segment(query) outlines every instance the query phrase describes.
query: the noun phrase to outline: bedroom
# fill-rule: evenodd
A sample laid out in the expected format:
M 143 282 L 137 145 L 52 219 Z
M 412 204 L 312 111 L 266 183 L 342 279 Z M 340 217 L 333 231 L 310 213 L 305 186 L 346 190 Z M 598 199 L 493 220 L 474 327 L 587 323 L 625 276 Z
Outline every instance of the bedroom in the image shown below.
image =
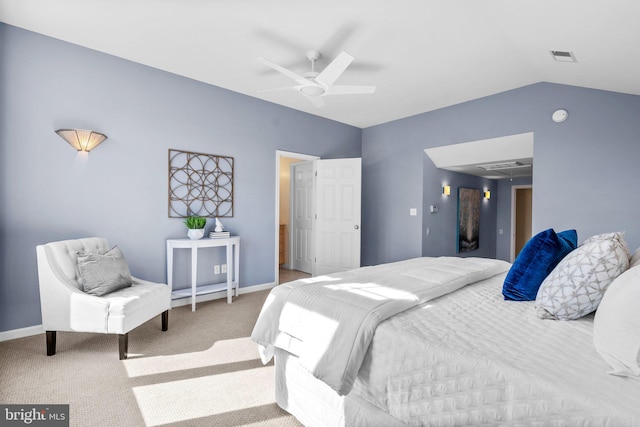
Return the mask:
M 455 255 L 455 247 L 445 232 L 424 236 L 427 223 L 436 219 L 424 209 L 435 203 L 441 205 L 437 218 L 451 217 L 453 202 L 443 208 L 441 185 L 448 180 L 454 189 L 469 178 L 437 170 L 423 153 L 425 148 L 528 132 L 535 133 L 535 160 L 533 218 L 535 230 L 577 228 L 580 238 L 603 232 L 625 230 L 630 248 L 640 247 L 640 235 L 636 220 L 640 202 L 632 186 L 640 178 L 636 162 L 640 157 L 640 95 L 629 94 L 547 82 L 536 83 L 374 126 L 361 128 L 317 117 L 65 42 L 3 23 L 0 27 L 2 50 L 1 168 L 0 331 L 4 337 L 31 333 L 40 323 L 34 247 L 38 243 L 89 235 L 102 235 L 122 247 L 134 273 L 151 280 L 165 282 L 164 239 L 184 233 L 181 221 L 166 217 L 166 159 L 168 147 L 233 156 L 237 162 L 237 215 L 224 221 L 226 227 L 243 237 L 242 288 L 273 283 L 274 218 L 273 199 L 274 153 L 276 149 L 328 157 L 363 157 L 362 265 L 369 265 L 426 255 Z M 66 126 L 97 128 L 110 137 L 83 161 L 52 131 Z M 483 236 L 479 255 L 507 259 L 507 234 L 497 235 L 498 228 L 509 229 L 504 211 L 496 209 L 481 225 Z M 560 125 L 549 119 L 556 108 L 567 108 L 571 117 Z M 490 202 L 504 206 L 504 182 L 491 184 L 496 195 Z M 415 218 L 408 215 L 411 207 L 419 210 Z M 618 72 L 609 74 L 612 82 L 619 78 Z M 634 32 L 629 41 L 638 40 Z

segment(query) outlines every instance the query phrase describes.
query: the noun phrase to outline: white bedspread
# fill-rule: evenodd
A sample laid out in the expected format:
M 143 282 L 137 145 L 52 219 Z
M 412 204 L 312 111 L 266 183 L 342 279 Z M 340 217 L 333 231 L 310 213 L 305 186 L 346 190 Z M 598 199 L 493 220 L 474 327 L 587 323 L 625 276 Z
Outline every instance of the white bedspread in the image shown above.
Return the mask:
M 534 302 L 504 301 L 501 293 L 503 274 L 405 311 L 382 322 L 378 327 L 351 393 L 386 412 L 407 425 L 420 426 L 540 426 L 623 427 L 640 426 L 640 381 L 607 374 L 608 366 L 597 353 L 592 342 L 593 315 L 570 321 L 542 320 L 535 315 Z
M 262 359 L 265 364 L 273 357 L 273 348 L 278 347 L 298 357 L 302 366 L 341 395 L 347 394 L 351 389 L 378 324 L 393 315 L 476 282 L 507 271 L 511 265 L 504 261 L 481 258 L 438 257 L 434 258 L 420 258 L 358 269 L 284 284 L 273 289 L 266 301 L 252 333 L 252 339 L 260 345 Z

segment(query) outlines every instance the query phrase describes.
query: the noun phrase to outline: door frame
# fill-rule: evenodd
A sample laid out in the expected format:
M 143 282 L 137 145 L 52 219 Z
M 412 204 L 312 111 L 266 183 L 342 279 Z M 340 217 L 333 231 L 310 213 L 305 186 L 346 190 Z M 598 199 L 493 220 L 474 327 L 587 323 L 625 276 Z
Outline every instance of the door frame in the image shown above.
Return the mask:
M 318 156 L 280 150 L 276 150 L 275 155 L 276 159 L 275 164 L 275 215 L 274 234 L 275 238 L 274 253 L 274 275 L 275 279 L 274 281 L 275 285 L 279 285 L 279 237 L 280 215 L 280 161 L 281 157 L 293 158 L 298 159 L 301 161 L 310 160 L 317 160 L 321 158 Z
M 534 185 L 530 184 L 524 185 L 515 185 L 511 186 L 511 219 L 510 242 L 510 262 L 514 263 L 515 257 L 515 236 L 516 232 L 515 228 L 516 224 L 516 196 L 517 190 L 522 189 L 532 189 Z M 533 209 L 532 210 L 532 227 L 533 225 Z M 533 207 L 533 201 L 531 206 Z

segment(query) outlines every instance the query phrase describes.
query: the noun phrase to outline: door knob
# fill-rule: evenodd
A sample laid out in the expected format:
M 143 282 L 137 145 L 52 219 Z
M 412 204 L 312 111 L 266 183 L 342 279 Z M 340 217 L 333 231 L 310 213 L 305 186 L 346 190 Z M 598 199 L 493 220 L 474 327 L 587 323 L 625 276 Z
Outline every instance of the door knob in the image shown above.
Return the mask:
M 354 225 L 354 229 L 357 229 L 355 230 L 359 229 L 359 225 Z

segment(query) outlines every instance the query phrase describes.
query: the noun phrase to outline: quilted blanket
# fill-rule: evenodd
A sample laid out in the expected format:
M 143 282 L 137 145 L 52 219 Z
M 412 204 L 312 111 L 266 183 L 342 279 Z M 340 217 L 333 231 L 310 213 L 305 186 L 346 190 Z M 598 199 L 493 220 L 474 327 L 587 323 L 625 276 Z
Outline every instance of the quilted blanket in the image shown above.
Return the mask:
M 423 257 L 300 280 L 275 287 L 266 300 L 252 333 L 252 340 L 259 344 L 262 360 L 265 364 L 273 357 L 274 347 L 280 348 L 298 357 L 302 366 L 341 395 L 347 395 L 351 389 L 378 324 L 388 318 L 417 305 L 449 293 L 468 285 L 507 271 L 511 265 L 505 261 L 482 258 L 433 257 Z
M 525 426 L 640 427 L 640 381 L 608 374 L 608 366 L 593 346 L 593 315 L 570 321 L 542 320 L 535 315 L 535 301 L 505 301 L 501 292 L 504 275 L 499 275 L 405 311 L 382 322 L 377 328 L 350 395 L 356 396 L 408 426 Z

